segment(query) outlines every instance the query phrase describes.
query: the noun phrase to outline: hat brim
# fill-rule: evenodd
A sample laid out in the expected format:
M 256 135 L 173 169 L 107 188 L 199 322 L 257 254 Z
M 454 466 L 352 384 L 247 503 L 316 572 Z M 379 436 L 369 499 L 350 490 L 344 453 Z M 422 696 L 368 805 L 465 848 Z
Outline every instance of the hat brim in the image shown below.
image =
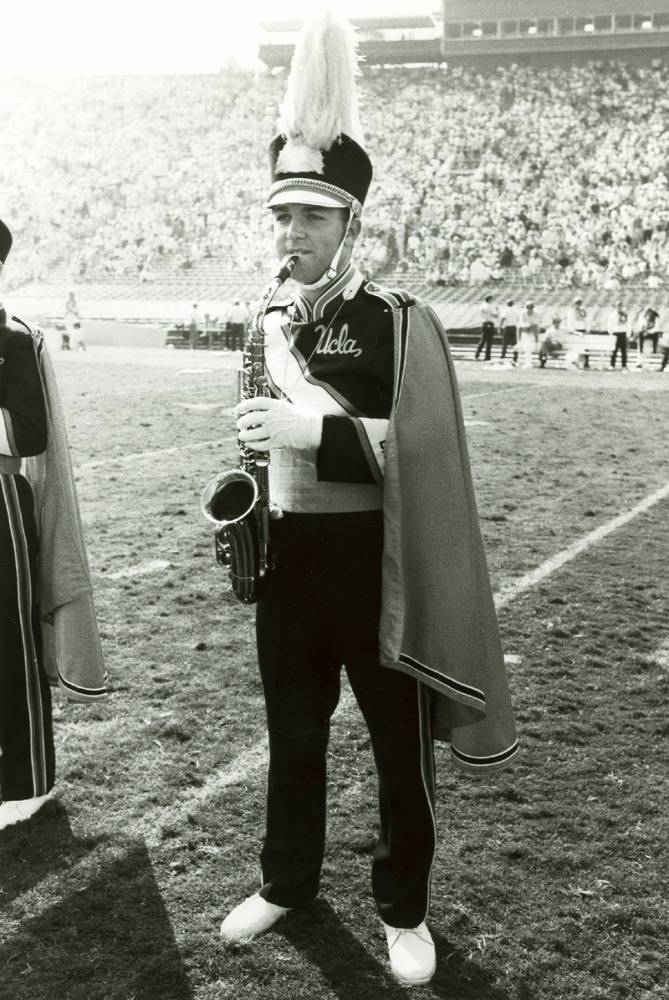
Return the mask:
M 297 185 L 285 187 L 271 195 L 267 203 L 268 208 L 289 204 L 299 204 L 333 208 L 350 208 L 349 203 L 343 198 L 337 198 L 331 194 Z

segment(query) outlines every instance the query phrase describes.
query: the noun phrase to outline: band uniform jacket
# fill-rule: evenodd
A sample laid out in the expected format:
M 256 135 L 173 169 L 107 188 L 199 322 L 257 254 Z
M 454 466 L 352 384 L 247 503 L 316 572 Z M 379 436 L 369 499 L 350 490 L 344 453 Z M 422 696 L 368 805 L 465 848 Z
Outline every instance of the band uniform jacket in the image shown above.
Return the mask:
M 501 643 L 476 507 L 457 383 L 445 333 L 433 310 L 401 291 L 391 291 L 366 280 L 350 265 L 311 306 L 297 292 L 293 304 L 276 304 L 267 317 L 267 376 L 272 393 L 324 413 L 322 444 L 313 457 L 283 449 L 272 452 L 270 493 L 284 509 L 306 511 L 384 509 L 383 595 L 379 639 L 382 665 L 414 675 L 428 704 L 433 738 L 449 742 L 454 762 L 465 770 L 481 772 L 504 767 L 515 758 L 518 747 Z

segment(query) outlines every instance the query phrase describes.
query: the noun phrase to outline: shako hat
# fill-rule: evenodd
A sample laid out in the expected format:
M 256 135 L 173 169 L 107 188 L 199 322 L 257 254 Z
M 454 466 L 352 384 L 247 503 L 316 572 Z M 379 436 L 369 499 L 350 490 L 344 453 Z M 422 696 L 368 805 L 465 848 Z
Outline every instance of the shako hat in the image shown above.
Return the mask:
M 355 34 L 352 26 L 327 10 L 305 23 L 297 41 L 278 122 L 279 132 L 270 145 L 271 186 L 268 207 L 291 202 L 349 209 L 359 216 L 372 178 L 372 164 L 362 145 L 362 133 L 358 115 L 355 78 L 358 71 Z
M 12 235 L 9 229 L 0 218 L 0 263 L 4 264 L 8 255 L 13 242 Z

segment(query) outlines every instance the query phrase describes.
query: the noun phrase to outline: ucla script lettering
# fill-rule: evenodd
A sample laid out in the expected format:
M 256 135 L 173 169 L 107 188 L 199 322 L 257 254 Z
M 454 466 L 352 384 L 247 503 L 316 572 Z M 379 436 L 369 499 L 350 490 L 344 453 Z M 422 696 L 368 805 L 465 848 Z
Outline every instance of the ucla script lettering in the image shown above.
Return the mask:
M 357 341 L 348 337 L 348 324 L 344 323 L 337 334 L 323 325 L 316 326 L 316 332 L 319 333 L 319 340 L 315 353 L 323 355 L 349 355 L 353 357 L 360 357 L 363 351 L 357 345 Z

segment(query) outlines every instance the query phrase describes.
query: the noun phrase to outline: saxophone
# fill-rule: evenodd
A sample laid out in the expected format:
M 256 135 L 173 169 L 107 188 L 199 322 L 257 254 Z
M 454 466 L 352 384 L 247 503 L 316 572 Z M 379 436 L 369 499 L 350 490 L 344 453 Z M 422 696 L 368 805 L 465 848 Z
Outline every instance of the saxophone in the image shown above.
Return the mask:
M 215 525 L 215 549 L 217 562 L 230 570 L 231 591 L 245 604 L 252 604 L 258 601 L 264 591 L 271 566 L 269 539 L 271 509 L 269 493 L 269 453 L 259 453 L 239 443 L 240 467 L 215 475 L 204 488 L 201 498 L 201 509 L 206 519 Z M 249 331 L 238 376 L 238 400 L 270 395 L 265 372 L 265 337 L 263 326 L 266 313 L 276 293 L 292 272 L 299 258 L 295 255 L 288 255 L 282 260 L 276 273 L 261 298 L 249 327 Z

